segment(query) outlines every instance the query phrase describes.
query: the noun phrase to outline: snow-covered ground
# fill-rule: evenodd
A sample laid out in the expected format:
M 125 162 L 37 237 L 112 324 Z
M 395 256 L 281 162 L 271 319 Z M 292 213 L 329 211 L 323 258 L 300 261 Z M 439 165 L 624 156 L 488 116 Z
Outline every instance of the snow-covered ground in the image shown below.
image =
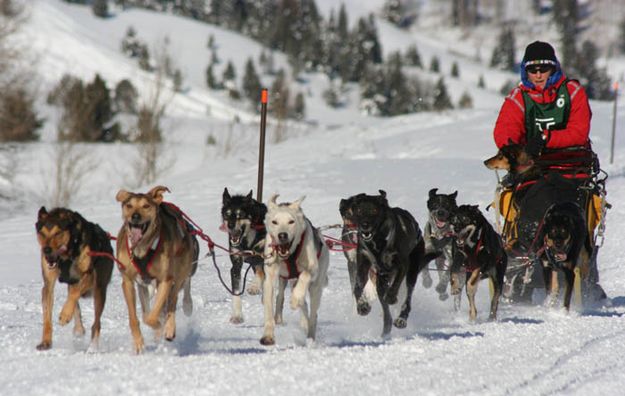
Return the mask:
M 38 247 L 34 228 L 37 208 L 46 202 L 35 193 L 46 178 L 47 144 L 38 142 L 20 153 L 19 182 L 28 185 L 29 197 L 0 221 L 0 344 L 0 395 L 236 394 L 277 395 L 297 393 L 303 395 L 360 394 L 392 395 L 409 394 L 534 395 L 539 394 L 620 395 L 625 384 L 625 274 L 625 256 L 619 234 L 625 231 L 625 211 L 620 204 L 625 194 L 625 141 L 617 135 L 614 165 L 608 165 L 612 103 L 593 102 L 592 140 L 608 174 L 608 200 L 613 206 L 608 215 L 606 240 L 598 258 L 601 283 L 611 300 L 604 306 L 575 308 L 569 313 L 540 306 L 523 307 L 501 304 L 497 322 L 487 322 L 488 289 L 484 283 L 478 293 L 478 323 L 469 323 L 466 298 L 459 313 L 454 313 L 451 301 L 440 302 L 434 290 L 417 286 L 407 329 L 393 329 L 391 340 L 381 340 L 381 312 L 376 302 L 369 317 L 357 316 L 352 302 L 345 258 L 339 252 L 331 256 L 328 285 L 322 299 L 317 341 L 306 345 L 297 314 L 285 308 L 285 325 L 276 329 L 276 347 L 260 346 L 263 316 L 259 296 L 243 296 L 244 324 L 230 325 L 231 299 L 219 282 L 211 262 L 204 257 L 193 280 L 194 312 L 190 319 L 178 314 L 177 338 L 171 343 L 152 339 L 150 329 L 142 326 L 147 345 L 144 355 L 134 356 L 119 273 L 115 270 L 104 313 L 100 349 L 95 353 L 86 353 L 89 338 L 74 338 L 70 326 L 54 325 L 53 350 L 36 352 L 41 335 L 41 282 Z M 425 113 L 386 119 L 365 118 L 352 111 L 333 113 L 334 119 L 267 148 L 264 196 L 277 191 L 287 201 L 306 194 L 303 209 L 316 226 L 339 223 L 339 199 L 361 192 L 372 194 L 384 188 L 392 205 L 407 208 L 423 226 L 426 219 L 426 193 L 435 186 L 444 192 L 459 191 L 459 202 L 478 204 L 483 210 L 493 197 L 496 175 L 484 168 L 481 161 L 496 152 L 490 134 L 502 98 L 487 90 L 477 109 L 436 114 Z M 190 76 L 191 91 L 174 99 L 168 122 L 177 127 L 170 133 L 167 154 L 175 159 L 171 170 L 156 182 L 172 189 L 165 198 L 183 208 L 217 243 L 226 244 L 225 235 L 219 231 L 221 195 L 225 186 L 234 194 L 256 189 L 257 131 L 253 128 L 240 129 L 235 152 L 226 156 L 220 149 L 204 145 L 208 134 L 225 137 L 230 116 L 245 111 L 207 90 Z M 46 82 L 50 86 L 68 69 L 89 80 L 97 70 L 112 84 L 126 77 L 140 78 L 141 72 L 117 51 L 118 42 L 130 21 L 141 34 L 151 26 L 161 32 L 190 25 L 200 33 L 186 32 L 186 42 L 205 48 L 208 32 L 214 32 L 218 42 L 236 41 L 236 53 L 253 53 L 256 45 L 237 35 L 188 21 L 135 10 L 104 21 L 92 19 L 90 10 L 53 0 L 35 0 L 27 33 L 51 75 Z M 115 235 L 121 224 L 121 213 L 115 195 L 125 184 L 133 148 L 118 144 L 91 147 L 97 163 L 71 207 Z M 91 299 L 81 302 L 85 326 L 90 327 L 94 312 Z M 57 284 L 53 319 L 57 317 L 66 295 L 65 288 Z M 183 49 L 172 44 L 189 70 L 206 66 L 185 57 Z M 229 258 L 219 251 L 218 262 L 225 276 L 229 270 Z M 621 135 L 625 124 L 625 105 L 619 105 L 618 126 Z M 448 54 L 445 43 L 430 46 L 433 53 Z M 309 119 L 326 122 L 325 113 L 312 113 Z M 86 32 L 79 40 L 72 38 L 76 31 Z M 461 70 L 469 70 L 471 62 L 461 63 Z M 419 38 L 403 33 L 406 42 Z M 273 130 L 276 124 L 270 119 L 268 129 Z

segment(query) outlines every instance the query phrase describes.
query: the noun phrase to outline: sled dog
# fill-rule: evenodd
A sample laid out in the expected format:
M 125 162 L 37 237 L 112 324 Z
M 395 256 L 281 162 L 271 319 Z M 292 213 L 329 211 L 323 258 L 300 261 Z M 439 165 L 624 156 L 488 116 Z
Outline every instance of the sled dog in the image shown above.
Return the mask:
M 453 240 L 453 232 L 450 221 L 457 208 L 456 200 L 458 192 L 456 191 L 451 194 L 443 194 L 437 193 L 438 189 L 434 188 L 429 191 L 427 203 L 428 213 L 428 220 L 424 229 L 424 236 L 426 252 L 439 252 L 443 254 L 435 260 L 438 273 L 439 281 L 435 288 L 439 295 L 439 299 L 443 301 L 448 298 L 447 287 L 453 276 L 455 283 L 464 283 L 464 271 L 461 269 L 462 257 L 459 253 Z M 457 311 L 460 305 L 460 293 L 454 294 L 454 306 Z
M 45 207 L 40 207 L 36 224 L 37 237 L 41 252 L 41 264 L 43 280 L 42 297 L 43 319 L 43 333 L 41 342 L 37 346 L 38 351 L 50 349 L 52 345 L 52 315 L 54 296 L 54 289 L 57 279 L 62 283 L 68 283 L 68 295 L 59 317 L 60 324 L 65 325 L 74 319 L 74 334 L 82 336 L 85 332 L 82 321 L 79 298 L 92 295 L 94 300 L 94 320 L 91 330 L 91 347 L 97 348 L 101 327 L 101 317 L 106 301 L 106 292 L 113 271 L 112 248 L 108 235 L 100 226 L 84 219 L 79 213 L 63 208 L 57 208 L 48 212 Z M 107 254 L 110 257 L 89 255 L 96 252 Z
M 315 340 L 318 315 L 323 289 L 328 283 L 329 252 L 320 233 L 305 216 L 301 208 L 303 197 L 291 203 L 275 203 L 278 195 L 274 194 L 269 200 L 265 223 L 267 231 L 265 247 L 265 279 L 263 284 L 264 330 L 260 343 L 264 345 L 271 345 L 275 343 L 274 332 L 275 323 L 282 324 L 282 313 L 286 283 L 291 280 L 292 286 L 290 303 L 291 309 L 301 309 L 301 325 L 309 339 Z M 274 311 L 273 300 L 274 284 L 278 277 L 279 282 Z M 308 292 L 309 302 L 305 301 Z
M 557 301 L 559 292 L 558 271 L 562 271 L 566 282 L 563 303 L 565 309 L 569 310 L 575 276 L 574 269 L 580 257 L 588 258 L 591 248 L 588 241 L 586 227 L 581 208 L 575 203 L 571 202 L 555 203 L 546 213 L 542 225 L 539 229 L 538 241 L 542 241 L 542 247 L 537 251 L 543 265 L 543 272 L 548 300 L 552 305 Z
M 354 203 L 353 208 L 358 229 L 358 237 L 356 278 L 353 291 L 357 304 L 357 310 L 360 315 L 368 315 L 372 308 L 363 294 L 363 288 L 367 281 L 370 269 L 373 268 L 377 274 L 376 289 L 383 311 L 383 337 L 389 336 L 392 324 L 399 328 L 405 328 L 411 308 L 411 299 L 419 271 L 425 267 L 429 261 L 437 257 L 438 253 L 425 254 L 425 243 L 418 223 L 410 213 L 402 208 L 390 208 L 384 190 L 379 190 L 380 195 L 363 195 Z M 406 298 L 402 305 L 399 317 L 393 322 L 389 306 L 397 303 L 399 288 L 404 281 L 407 288 Z
M 361 197 L 365 195 L 361 193 L 350 197 L 346 199 L 341 199 L 339 206 L 339 210 L 343 223 L 341 238 L 342 242 L 348 246 L 343 249 L 344 256 L 347 260 L 349 278 L 352 292 L 354 288 L 356 275 L 357 258 L 358 232 L 353 207 L 356 201 Z M 369 278 L 366 283 L 364 290 L 365 298 L 370 302 L 377 298 L 375 287 L 376 275 L 373 267 L 369 274 Z
M 470 320 L 475 321 L 477 314 L 475 297 L 479 280 L 487 277 L 492 281 L 493 289 L 489 316 L 489 320 L 495 320 L 500 296 L 502 291 L 507 262 L 507 256 L 500 237 L 476 205 L 460 205 L 451 219 L 457 246 L 460 252 L 464 256 L 463 265 L 466 272 L 466 291 L 469 303 L 469 314 Z M 452 282 L 452 294 L 455 287 L 459 291 L 463 286 Z
M 244 262 L 252 265 L 256 278 L 252 284 L 248 287 L 247 292 L 252 295 L 260 294 L 260 287 L 264 278 L 263 257 L 266 232 L 264 221 L 267 210 L 266 205 L 252 198 L 252 190 L 246 195 L 230 195 L 226 187 L 223 192 L 221 213 L 224 229 L 228 232 L 229 240 L 230 259 L 232 264 L 230 272 L 232 291 L 236 293 L 240 292 L 241 274 L 242 267 Z M 234 295 L 233 300 L 232 314 L 229 322 L 236 324 L 243 322 L 241 296 Z
M 184 289 L 183 308 L 185 315 L 189 316 L 192 311 L 192 301 L 190 293 L 191 278 L 197 267 L 199 247 L 196 237 L 192 233 L 192 227 L 184 220 L 180 211 L 173 205 L 163 201 L 163 192 L 170 192 L 166 187 L 158 186 L 145 193 L 136 193 L 120 190 L 115 197 L 121 204 L 123 224 L 118 234 L 117 245 L 117 258 L 121 264 L 122 286 L 128 309 L 130 328 L 134 343 L 136 353 L 143 352 L 144 342 L 137 317 L 136 306 L 135 282 L 138 288 L 144 323 L 153 328 L 159 337 L 164 329 L 165 340 L 172 341 L 175 337 L 176 329 L 175 314 L 179 290 Z M 151 310 L 148 286 L 154 282 L 156 286 L 155 301 Z

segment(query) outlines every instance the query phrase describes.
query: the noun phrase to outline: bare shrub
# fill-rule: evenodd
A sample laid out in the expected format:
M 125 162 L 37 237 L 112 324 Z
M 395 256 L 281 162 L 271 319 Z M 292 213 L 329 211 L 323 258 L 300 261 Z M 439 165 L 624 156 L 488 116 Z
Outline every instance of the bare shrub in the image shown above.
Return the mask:
M 90 162 L 86 151 L 79 146 L 72 142 L 64 141 L 66 142 L 58 142 L 54 144 L 51 156 L 51 174 L 44 178 L 44 186 L 48 204 L 54 207 L 65 206 L 69 206 L 78 194 L 84 182 L 85 178 L 97 162 L 92 160 Z

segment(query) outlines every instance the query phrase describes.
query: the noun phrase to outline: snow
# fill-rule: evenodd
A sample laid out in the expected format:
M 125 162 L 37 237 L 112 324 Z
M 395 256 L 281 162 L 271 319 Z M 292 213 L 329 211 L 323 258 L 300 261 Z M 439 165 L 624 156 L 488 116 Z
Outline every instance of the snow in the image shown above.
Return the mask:
M 285 307 L 285 325 L 277 327 L 275 347 L 261 347 L 263 313 L 259 296 L 243 295 L 244 324 L 230 325 L 231 298 L 222 287 L 210 259 L 204 257 L 191 284 L 195 313 L 187 319 L 179 309 L 177 335 L 173 343 L 153 339 L 151 329 L 141 326 L 147 345 L 143 355 L 134 355 L 120 276 L 116 269 L 109 287 L 99 350 L 87 352 L 89 339 L 73 337 L 71 327 L 54 324 L 53 348 L 45 352 L 35 351 L 41 335 L 41 275 L 34 225 L 38 208 L 47 203 L 42 188 L 49 173 L 50 142 L 56 127 L 47 122 L 44 142 L 27 145 L 19 154 L 17 182 L 26 186 L 21 200 L 2 214 L 0 225 L 0 358 L 3 368 L 0 378 L 1 395 L 85 395 L 218 394 L 299 395 L 361 394 L 492 395 L 515 394 L 618 395 L 625 385 L 625 316 L 625 256 L 619 232 L 625 232 L 625 210 L 620 203 L 625 197 L 625 143 L 621 136 L 625 122 L 625 104 L 620 101 L 614 165 L 608 164 L 613 104 L 593 102 L 592 140 L 608 174 L 608 200 L 613 206 L 608 215 L 606 239 L 598 257 L 601 283 L 611 300 L 603 306 L 573 308 L 568 314 L 557 308 L 500 304 L 497 322 L 487 322 L 488 287 L 482 284 L 478 293 L 478 322 L 469 323 L 466 297 L 459 313 L 454 313 L 451 301 L 441 302 L 433 289 L 424 289 L 419 278 L 407 329 L 392 329 L 391 340 L 381 340 L 382 317 L 377 301 L 368 317 L 357 316 L 352 301 L 345 258 L 339 252 L 331 255 L 329 282 L 322 299 L 317 341 L 309 343 L 299 329 L 298 314 Z M 384 50 L 416 41 L 422 54 L 437 54 L 448 65 L 447 57 L 459 61 L 461 76 L 452 89 L 469 89 L 477 103 L 476 109 L 441 113 L 424 113 L 385 119 L 362 117 L 353 107 L 338 111 L 325 109 L 314 86 L 307 125 L 289 125 L 287 141 L 267 145 L 264 196 L 278 191 L 286 201 L 307 195 L 302 208 L 316 226 L 337 224 L 339 199 L 358 193 L 386 190 L 391 205 L 407 208 L 424 226 L 427 192 L 435 186 L 443 192 L 459 191 L 459 202 L 486 206 L 492 199 L 496 178 L 481 162 L 495 152 L 491 132 L 502 98 L 496 94 L 500 85 L 487 83 L 488 90 L 476 90 L 473 73 L 486 69 L 475 61 L 448 51 L 448 44 L 421 33 L 402 33 L 379 21 Z M 139 10 L 120 12 L 105 21 L 92 18 L 89 8 L 52 0 L 32 0 L 31 19 L 24 32 L 39 60 L 44 93 L 68 70 L 88 80 L 99 71 L 110 85 L 129 77 L 146 93 L 151 79 L 118 51 L 119 42 L 130 22 L 144 37 L 156 40 L 163 34 L 171 34 L 171 47 L 188 75 L 189 92 L 174 96 L 166 120 L 169 130 L 166 156 L 176 161 L 157 182 L 172 189 L 166 198 L 180 207 L 217 242 L 226 245 L 224 234 L 219 231 L 221 195 L 225 186 L 234 194 L 256 189 L 257 119 L 243 107 L 205 89 L 201 75 L 209 57 L 205 46 L 209 32 L 215 34 L 222 59 L 235 58 L 240 70 L 247 54 L 258 54 L 258 45 L 242 36 L 212 26 Z M 127 144 L 87 146 L 94 165 L 71 207 L 115 235 L 121 224 L 120 208 L 114 197 L 119 189 L 127 188 L 135 149 Z M 233 150 L 227 154 L 223 146 L 206 146 L 206 136 L 212 132 L 222 143 L 232 128 Z M 382 2 L 348 2 L 348 11 L 368 13 Z M 81 300 L 84 325 L 89 329 L 93 318 L 92 300 Z M 53 318 L 57 317 L 66 296 L 66 289 L 57 284 Z M 217 262 L 226 278 L 230 266 L 228 257 L 218 250 Z M 612 60 L 616 76 L 625 69 L 625 60 Z M 335 1 L 317 1 L 322 10 L 329 10 Z M 268 128 L 271 137 L 277 123 L 270 118 Z M 243 121 L 237 125 L 230 121 L 235 114 Z M 504 75 L 492 71 L 494 81 Z M 146 192 L 152 185 L 133 189 Z M 321 77 L 311 76 L 311 86 Z

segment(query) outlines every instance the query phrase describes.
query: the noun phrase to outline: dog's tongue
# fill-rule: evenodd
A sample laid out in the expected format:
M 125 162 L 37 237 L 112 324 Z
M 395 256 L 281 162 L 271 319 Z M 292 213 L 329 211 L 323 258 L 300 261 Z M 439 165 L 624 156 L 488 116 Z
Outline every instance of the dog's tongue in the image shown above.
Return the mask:
M 132 245 L 136 245 L 140 240 L 141 239 L 143 234 L 141 229 L 137 227 L 134 227 L 130 228 L 130 240 Z

